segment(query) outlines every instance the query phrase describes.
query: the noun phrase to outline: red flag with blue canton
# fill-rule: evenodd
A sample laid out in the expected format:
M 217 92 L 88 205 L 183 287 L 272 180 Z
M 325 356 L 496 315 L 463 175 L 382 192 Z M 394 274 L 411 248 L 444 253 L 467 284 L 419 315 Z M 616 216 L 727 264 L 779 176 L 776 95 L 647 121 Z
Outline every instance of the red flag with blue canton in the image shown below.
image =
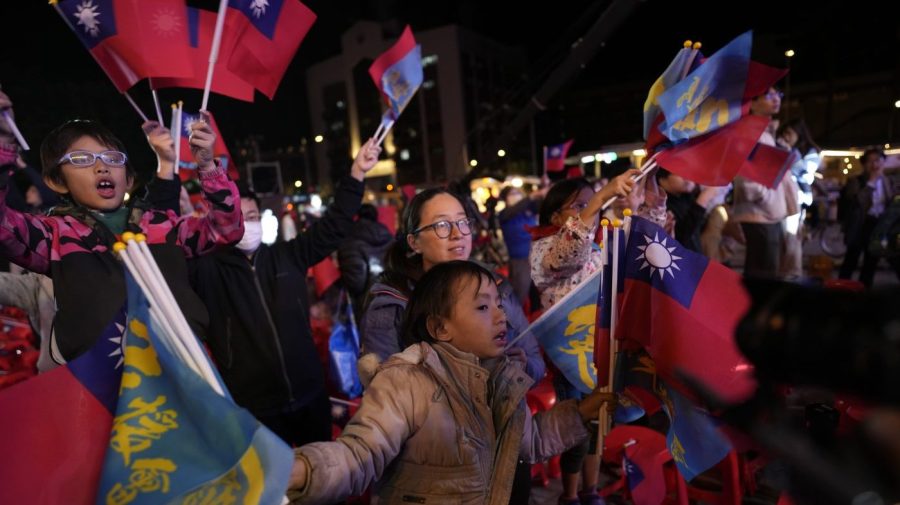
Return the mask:
M 0 439 L 0 472 L 5 482 L 0 488 L 0 504 L 60 504 L 87 505 L 95 502 L 104 456 L 117 403 L 123 361 L 122 338 L 125 321 L 124 306 L 91 349 L 64 366 L 54 369 L 0 392 L 0 430 L 7 435 Z
M 658 453 L 640 442 L 625 446 L 622 463 L 622 468 L 634 505 L 658 505 L 662 503 L 666 496 L 665 478 L 662 467 L 657 458 Z
M 544 162 L 545 162 L 545 172 L 559 172 L 565 170 L 565 160 L 568 152 L 574 141 L 574 139 L 570 139 L 564 143 L 550 146 L 547 149 Z
M 623 266 L 625 281 L 615 338 L 634 340 L 643 346 L 655 362 L 658 373 L 675 386 L 679 385 L 675 377 L 676 370 L 689 374 L 703 383 L 725 401 L 738 402 L 747 398 L 756 389 L 751 365 L 740 352 L 734 340 L 734 328 L 751 303 L 738 274 L 726 267 L 686 248 L 667 235 L 662 228 L 640 217 L 633 217 Z
M 369 69 L 369 74 L 390 108 L 391 119 L 396 120 L 408 104 L 424 80 L 424 76 L 421 58 L 421 46 L 417 45 L 409 25 L 407 25 L 396 43 L 373 62 Z
M 235 16 L 237 23 L 237 41 L 231 54 L 227 65 L 228 69 L 250 84 L 272 100 L 288 66 L 293 59 L 302 41 L 316 20 L 316 14 L 298 0 L 229 0 L 228 16 Z
M 136 0 L 65 0 L 57 3 L 56 7 L 66 22 L 100 65 L 120 92 L 124 92 L 142 78 L 163 76 L 170 77 L 193 77 L 193 69 L 187 55 L 188 46 L 187 21 L 183 0 L 155 0 L 151 2 L 140 2 Z
M 205 85 L 210 53 L 215 28 L 217 13 L 191 7 L 187 7 L 187 24 L 189 35 L 189 46 L 188 53 L 194 69 L 194 77 L 180 78 L 151 78 L 151 84 L 154 89 L 177 87 L 204 89 Z M 229 70 L 227 64 L 236 42 L 238 21 L 235 16 L 225 16 L 218 58 L 215 64 L 211 87 L 211 91 L 240 100 L 252 102 L 254 98 L 254 87 Z

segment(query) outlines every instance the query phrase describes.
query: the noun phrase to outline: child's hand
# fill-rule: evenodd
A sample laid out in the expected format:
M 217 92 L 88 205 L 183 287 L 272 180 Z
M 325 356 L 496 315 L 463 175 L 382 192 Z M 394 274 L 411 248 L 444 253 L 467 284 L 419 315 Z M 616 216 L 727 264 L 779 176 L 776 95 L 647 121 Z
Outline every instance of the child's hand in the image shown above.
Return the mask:
M 307 474 L 307 467 L 304 459 L 296 458 L 294 461 L 289 478 L 288 489 L 302 489 L 306 486 Z
M 376 145 L 374 138 L 369 138 L 360 149 L 354 161 L 351 171 L 351 176 L 362 181 L 366 172 L 370 171 L 378 163 L 378 158 L 382 150 L 380 146 Z
M 639 169 L 631 169 L 614 178 L 598 192 L 598 195 L 602 194 L 604 195 L 603 200 L 605 201 L 614 196 L 623 197 L 627 196 L 635 186 L 635 182 L 632 178 L 637 176 L 641 173 Z
M 142 124 L 142 129 L 152 150 L 156 153 L 159 160 L 174 163 L 175 155 L 174 141 L 169 129 L 163 126 L 158 121 L 148 120 Z
M 204 111 L 200 111 L 201 119 L 191 124 L 190 146 L 194 158 L 200 170 L 210 170 L 214 168 L 214 147 L 216 139 L 216 135 L 210 125 L 209 115 Z
M 523 364 L 523 365 L 527 363 L 527 357 L 525 351 L 520 347 L 508 347 L 504 352 L 506 356 L 511 360 L 509 361 L 517 362 Z
M 579 402 L 578 406 L 578 410 L 584 422 L 590 421 L 598 418 L 600 408 L 604 403 L 608 405 L 608 411 L 611 412 L 613 411 L 617 402 L 616 393 L 604 391 L 597 387 L 586 397 Z

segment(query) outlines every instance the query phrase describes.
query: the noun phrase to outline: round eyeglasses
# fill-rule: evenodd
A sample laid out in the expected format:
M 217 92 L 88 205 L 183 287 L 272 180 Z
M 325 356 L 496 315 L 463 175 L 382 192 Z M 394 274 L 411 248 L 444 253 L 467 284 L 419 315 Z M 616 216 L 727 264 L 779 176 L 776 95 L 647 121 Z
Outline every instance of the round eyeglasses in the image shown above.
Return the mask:
M 473 219 L 465 218 L 455 221 L 451 221 L 443 220 L 438 222 L 423 226 L 413 231 L 412 234 L 415 235 L 429 228 L 433 230 L 437 237 L 443 239 L 448 238 L 451 234 L 454 224 L 462 235 L 468 235 L 472 233 L 472 225 L 474 221 Z
M 67 162 L 77 167 L 86 167 L 94 165 L 98 157 L 107 165 L 119 167 L 125 165 L 127 160 L 127 155 L 122 152 L 112 150 L 96 153 L 82 150 L 69 152 L 59 159 L 58 164 L 62 164 Z

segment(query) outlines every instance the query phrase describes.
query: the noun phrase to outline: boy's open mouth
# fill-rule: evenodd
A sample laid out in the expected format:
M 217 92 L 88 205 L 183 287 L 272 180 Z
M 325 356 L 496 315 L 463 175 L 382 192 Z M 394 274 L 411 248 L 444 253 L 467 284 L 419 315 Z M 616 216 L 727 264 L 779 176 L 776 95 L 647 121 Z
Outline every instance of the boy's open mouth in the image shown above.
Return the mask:
M 100 196 L 104 198 L 111 198 L 115 197 L 116 191 L 114 182 L 108 179 L 101 179 L 97 184 L 97 190 Z

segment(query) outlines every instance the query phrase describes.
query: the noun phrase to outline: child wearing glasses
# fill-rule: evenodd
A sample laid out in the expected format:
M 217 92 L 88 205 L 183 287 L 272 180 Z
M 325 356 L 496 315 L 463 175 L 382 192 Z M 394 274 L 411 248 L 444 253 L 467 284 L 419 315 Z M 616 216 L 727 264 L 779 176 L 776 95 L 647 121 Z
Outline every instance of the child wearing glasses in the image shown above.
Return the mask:
M 632 176 L 639 174 L 639 170 L 632 169 L 613 179 L 595 193 L 592 185 L 584 178 L 562 180 L 551 187 L 542 203 L 539 213 L 539 227 L 533 230 L 533 240 L 530 254 L 531 276 L 541 296 L 542 309 L 547 310 L 600 268 L 600 254 L 594 245 L 594 237 L 598 224 L 601 207 L 609 198 L 629 196 L 635 185 Z M 565 505 L 598 505 L 604 502 L 596 491 L 599 475 L 599 458 L 596 454 L 587 456 L 588 449 L 594 445 L 586 441 L 563 453 L 560 463 L 563 475 L 563 493 L 558 502 Z M 580 393 L 560 373 L 553 377 L 558 399 L 580 398 Z M 583 476 L 582 492 L 578 493 L 579 474 Z
M 403 325 L 404 340 L 410 344 L 402 353 L 394 355 L 377 370 L 357 412 L 336 441 L 309 444 L 296 448 L 288 495 L 293 503 L 324 504 L 341 502 L 349 496 L 360 494 L 376 480 L 379 503 L 418 503 L 509 504 L 517 462 L 520 457 L 533 461 L 545 459 L 587 438 L 584 423 L 596 417 L 601 404 L 614 401 L 612 394 L 596 391 L 580 402 L 561 402 L 548 411 L 532 416 L 524 398 L 533 380 L 523 371 L 522 363 L 503 356 L 508 337 L 505 307 L 491 272 L 471 261 L 450 260 L 433 265 L 419 280 Z M 466 218 L 447 215 L 454 228 Z
M 360 325 L 362 354 L 374 354 L 379 362 L 402 350 L 400 327 L 404 312 L 419 279 L 435 265 L 455 260 L 467 260 L 472 250 L 472 234 L 476 221 L 466 214 L 462 201 L 454 194 L 442 188 L 430 188 L 416 195 L 404 210 L 397 240 L 386 254 L 384 272 L 372 287 Z M 515 343 L 509 352 L 527 362 L 526 372 L 537 381 L 544 375 L 545 367 L 537 342 L 533 336 L 529 335 Z M 497 283 L 506 308 L 511 340 L 529 326 L 520 304 L 515 298 L 510 283 L 497 276 Z
M 219 246 L 237 242 L 243 233 L 237 189 L 213 160 L 214 133 L 205 120 L 192 124 L 191 151 L 199 166 L 199 178 L 212 212 L 204 218 L 178 218 L 174 212 L 153 210 L 136 198 L 125 204 L 125 195 L 134 181 L 135 174 L 120 140 L 100 124 L 90 121 L 74 120 L 59 126 L 46 137 L 40 149 L 44 181 L 61 196 L 63 203 L 44 216 L 26 215 L 5 206 L 6 173 L 0 183 L 0 250 L 12 261 L 29 270 L 52 277 L 58 309 L 54 320 L 50 356 L 58 363 L 69 361 L 88 350 L 122 307 L 125 300 L 124 269 L 112 251 L 112 245 L 123 231 L 144 233 L 160 268 L 193 330 L 202 337 L 210 319 L 201 301 L 188 285 L 186 259 L 209 253 Z M 166 136 L 158 125 L 147 136 L 161 166 L 172 163 L 164 151 L 172 147 L 156 141 Z

